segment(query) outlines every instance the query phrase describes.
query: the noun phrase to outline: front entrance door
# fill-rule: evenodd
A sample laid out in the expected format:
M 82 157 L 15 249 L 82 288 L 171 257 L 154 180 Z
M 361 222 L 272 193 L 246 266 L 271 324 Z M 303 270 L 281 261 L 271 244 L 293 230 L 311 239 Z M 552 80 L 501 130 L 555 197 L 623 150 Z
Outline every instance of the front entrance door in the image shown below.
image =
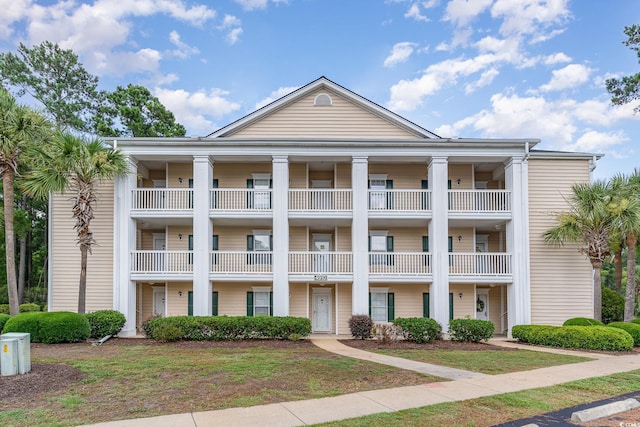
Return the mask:
M 164 233 L 153 233 L 153 247 L 154 251 L 157 251 L 153 254 L 152 267 L 153 271 L 158 272 L 164 272 L 167 264 L 166 261 L 166 237 Z
M 313 332 L 331 332 L 331 294 L 327 292 L 317 293 L 319 292 L 313 292 Z
M 491 267 L 489 264 L 489 257 L 481 255 L 488 252 L 488 235 L 476 235 L 476 246 L 475 251 L 477 255 L 476 262 L 476 270 L 477 274 L 491 274 Z
M 331 272 L 331 255 L 327 252 L 331 252 L 331 235 L 321 234 L 313 234 L 313 272 Z
M 165 317 L 165 286 L 153 286 L 153 316 Z
M 488 293 L 477 293 L 476 304 L 476 319 L 485 320 L 489 320 L 488 311 Z

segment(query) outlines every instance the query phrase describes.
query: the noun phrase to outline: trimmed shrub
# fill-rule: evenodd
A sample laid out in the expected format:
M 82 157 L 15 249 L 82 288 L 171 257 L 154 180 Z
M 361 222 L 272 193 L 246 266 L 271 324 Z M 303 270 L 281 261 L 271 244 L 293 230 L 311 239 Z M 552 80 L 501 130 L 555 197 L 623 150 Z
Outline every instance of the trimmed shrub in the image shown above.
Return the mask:
M 400 327 L 403 335 L 406 340 L 418 343 L 428 343 L 441 338 L 441 325 L 433 319 L 429 318 L 398 318 L 393 321 L 393 324 Z
M 612 289 L 606 287 L 602 287 L 602 320 L 604 324 L 606 324 L 623 320 L 624 312 L 625 298 Z
M 82 315 L 76 313 L 66 312 L 27 312 L 12 317 L 6 322 L 3 332 L 25 332 L 30 333 L 30 338 L 31 342 L 39 342 L 49 344 L 70 342 L 68 343 L 86 341 L 90 334 L 90 327 L 86 318 Z
M 125 315 L 115 310 L 100 310 L 95 312 L 84 314 L 90 324 L 91 332 L 90 337 L 100 339 L 110 335 L 115 336 L 120 332 L 126 321 Z
M 629 322 L 613 322 L 606 325 L 609 327 L 618 328 L 625 331 L 631 335 L 634 341 L 634 346 L 640 346 L 640 324 L 633 323 Z
M 580 317 L 575 317 L 577 318 L 571 318 L 566 320 L 563 324 L 563 326 L 604 326 L 604 324 L 596 319 Z
M 40 312 L 41 310 L 40 305 L 35 303 L 25 303 L 19 305 L 19 311 L 20 313 L 33 312 Z
M 455 319 L 450 321 L 449 326 L 449 334 L 452 340 L 456 341 L 473 342 L 487 341 L 492 337 L 495 330 L 495 326 L 491 321 L 476 319 Z
M 288 339 L 293 335 L 306 338 L 311 332 L 311 322 L 308 318 L 292 317 L 258 316 L 254 317 L 239 316 L 235 317 L 219 316 L 175 316 L 173 317 L 153 317 L 143 324 L 143 329 L 148 337 L 164 341 L 187 340 L 194 340 L 198 341 L 211 340 L 219 341 L 224 340 L 259 339 Z
M 2 332 L 5 324 L 11 317 L 10 315 L 2 313 L 0 313 L 0 333 Z
M 366 315 L 352 315 L 348 322 L 352 337 L 357 338 L 364 339 L 368 339 L 372 337 L 373 321 L 370 316 Z
M 8 304 L 0 304 L 0 314 L 9 314 L 10 312 L 10 305 Z
M 512 328 L 512 336 L 522 342 L 537 345 L 568 348 L 597 350 L 626 351 L 631 350 L 633 346 L 633 339 L 630 334 L 621 329 L 598 326 L 594 326 L 586 328 L 581 326 L 567 326 L 517 325 Z
M 640 324 L 640 318 L 634 318 L 636 319 L 632 320 L 632 323 L 636 324 Z

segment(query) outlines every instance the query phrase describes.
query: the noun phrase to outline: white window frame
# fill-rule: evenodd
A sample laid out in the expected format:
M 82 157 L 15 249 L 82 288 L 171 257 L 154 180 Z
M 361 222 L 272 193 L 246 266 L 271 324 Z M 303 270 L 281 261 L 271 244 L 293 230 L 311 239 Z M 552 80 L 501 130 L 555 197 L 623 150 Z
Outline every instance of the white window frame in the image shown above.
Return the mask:
M 272 287 L 259 287 L 257 286 L 252 288 L 253 292 L 253 315 L 256 316 L 266 315 L 267 316 L 271 316 L 272 314 L 270 310 L 270 294 L 272 291 Z M 266 294 L 266 305 L 262 304 L 258 304 L 258 294 L 262 295 Z M 266 308 L 266 312 L 264 311 Z
M 369 180 L 369 208 L 378 210 L 387 208 L 387 191 L 386 184 L 388 176 L 387 174 L 369 174 L 368 178 Z
M 254 241 L 253 246 L 253 252 L 272 252 L 271 241 L 271 237 L 272 233 L 271 230 L 252 230 L 253 237 Z M 259 240 L 258 237 L 267 239 L 267 245 L 268 249 L 258 249 L 256 243 Z
M 377 254 L 388 254 L 387 242 L 388 230 L 371 230 L 369 233 L 369 237 L 371 245 L 370 252 L 371 261 L 370 265 L 387 265 L 387 256 L 378 256 Z M 383 244 L 383 249 L 374 249 L 374 241 L 379 240 L 381 237 Z
M 388 322 L 388 300 L 389 288 L 370 288 L 371 298 L 371 308 L 370 306 L 371 313 L 371 317 L 374 323 L 384 323 Z M 374 302 L 375 298 L 374 295 L 383 295 L 383 304 L 374 306 Z M 375 308 L 384 310 L 384 316 L 378 316 L 375 312 Z

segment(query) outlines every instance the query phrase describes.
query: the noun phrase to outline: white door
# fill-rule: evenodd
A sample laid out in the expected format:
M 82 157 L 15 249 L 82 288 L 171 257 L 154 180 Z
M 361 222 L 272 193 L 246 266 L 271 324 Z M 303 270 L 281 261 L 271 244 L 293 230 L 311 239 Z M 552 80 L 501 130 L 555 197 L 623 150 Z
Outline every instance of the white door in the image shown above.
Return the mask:
M 331 332 L 331 295 L 328 293 L 313 293 L 313 328 L 314 332 Z
M 254 209 L 271 209 L 271 199 L 269 190 L 270 186 L 270 178 L 254 178 Z
M 491 267 L 489 264 L 489 256 L 485 255 L 488 251 L 488 235 L 476 235 L 476 246 L 475 250 L 477 258 L 476 259 L 476 274 L 491 274 Z
M 331 272 L 331 256 L 329 253 L 331 250 L 331 235 L 313 235 L 313 272 Z
M 154 316 L 158 316 L 163 317 L 165 316 L 165 292 L 164 287 L 160 287 L 156 288 L 154 286 L 153 295 L 153 312 Z
M 164 272 L 167 264 L 166 259 L 166 237 L 164 233 L 153 233 L 153 250 L 158 252 L 153 254 L 153 271 L 160 272 Z
M 487 190 L 488 182 L 486 181 L 475 181 L 475 189 L 480 191 L 476 193 L 475 197 L 476 199 L 476 203 L 475 210 L 480 211 L 484 211 L 490 208 L 490 204 L 488 198 L 488 192 L 483 190 Z
M 489 320 L 488 311 L 489 307 L 488 306 L 488 294 L 484 293 L 478 293 L 476 300 L 476 319 L 485 320 Z
M 369 209 L 380 210 L 387 209 L 387 200 L 386 183 L 386 179 L 371 178 L 369 182 L 370 192 Z
M 157 192 L 156 191 L 153 203 L 153 208 L 158 209 L 166 209 L 166 203 L 165 192 L 161 190 Z M 162 189 L 166 188 L 166 180 L 153 180 L 153 184 L 154 188 L 158 189 Z
M 312 209 L 317 210 L 332 210 L 332 191 L 312 191 Z M 325 190 L 331 189 L 331 180 L 312 180 L 312 189 L 316 190 L 320 189 Z

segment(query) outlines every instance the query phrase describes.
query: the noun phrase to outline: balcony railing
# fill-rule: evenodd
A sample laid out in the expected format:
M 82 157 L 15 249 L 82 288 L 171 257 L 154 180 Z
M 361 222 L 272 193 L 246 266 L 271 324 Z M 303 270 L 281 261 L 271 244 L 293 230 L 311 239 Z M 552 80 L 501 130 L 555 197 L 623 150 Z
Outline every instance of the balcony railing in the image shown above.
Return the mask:
M 352 211 L 352 189 L 289 189 L 289 211 Z
M 131 273 L 140 274 L 188 274 L 193 272 L 193 251 L 162 251 L 140 250 L 131 253 Z
M 432 261 L 431 254 L 423 252 L 415 253 L 389 252 L 369 252 L 369 275 L 388 275 L 411 276 L 431 274 L 431 267 Z
M 431 192 L 428 190 L 369 190 L 368 197 L 368 207 L 370 211 L 385 211 L 408 212 L 421 212 L 431 210 Z
M 271 211 L 272 207 L 272 189 L 212 189 L 210 192 L 210 210 L 241 212 L 239 211 Z
M 262 251 L 214 251 L 210 253 L 210 272 L 217 274 L 226 274 L 230 275 L 239 274 L 253 274 L 272 273 L 273 256 L 272 252 Z
M 505 213 L 511 211 L 511 192 L 508 190 L 449 190 L 449 212 L 496 212 Z
M 132 189 L 132 210 L 157 211 L 181 211 L 193 209 L 193 189 L 147 188 Z
M 470 276 L 474 277 L 491 276 L 509 276 L 512 274 L 511 267 L 511 254 L 507 253 L 449 253 L 449 270 L 450 276 Z
M 289 272 L 293 274 L 307 274 L 311 275 L 320 273 L 325 274 L 349 274 L 353 272 L 352 265 L 352 252 L 289 252 Z

